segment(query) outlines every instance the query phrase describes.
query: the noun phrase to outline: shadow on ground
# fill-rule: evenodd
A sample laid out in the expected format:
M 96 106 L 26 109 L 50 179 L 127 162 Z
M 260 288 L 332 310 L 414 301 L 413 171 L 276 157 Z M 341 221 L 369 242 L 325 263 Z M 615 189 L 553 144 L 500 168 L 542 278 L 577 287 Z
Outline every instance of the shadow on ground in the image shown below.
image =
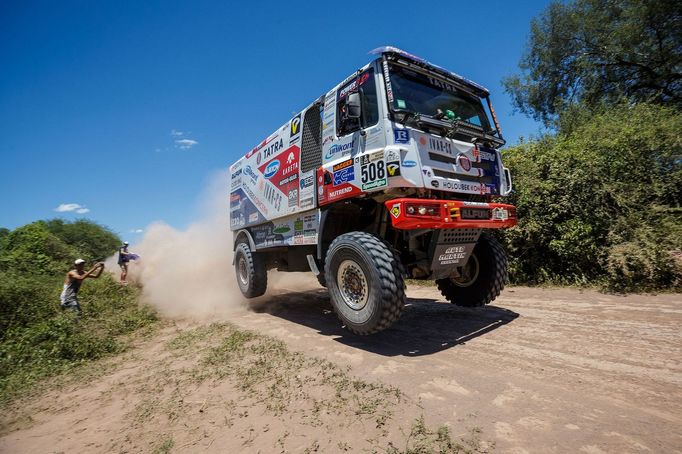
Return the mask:
M 488 333 L 516 319 L 520 315 L 510 310 L 495 306 L 473 309 L 458 307 L 448 303 L 429 298 L 407 298 L 406 306 L 400 319 L 388 330 L 369 336 L 357 336 L 344 329 L 333 311 L 327 291 L 321 289 L 302 292 L 290 292 L 267 296 L 252 302 L 249 308 L 255 312 L 266 313 L 316 330 L 322 335 L 333 336 L 335 341 L 359 349 L 385 356 L 416 356 L 427 355 L 463 344 L 470 340 Z

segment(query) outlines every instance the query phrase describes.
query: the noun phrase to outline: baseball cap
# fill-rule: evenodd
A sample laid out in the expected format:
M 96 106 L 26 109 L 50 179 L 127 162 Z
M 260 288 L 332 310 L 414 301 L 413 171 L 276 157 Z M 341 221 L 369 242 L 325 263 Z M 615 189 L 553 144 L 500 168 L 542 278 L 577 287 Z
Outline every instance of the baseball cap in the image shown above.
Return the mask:
M 79 258 L 74 261 L 74 263 L 75 265 L 84 264 L 85 262 L 86 261 L 80 258 Z

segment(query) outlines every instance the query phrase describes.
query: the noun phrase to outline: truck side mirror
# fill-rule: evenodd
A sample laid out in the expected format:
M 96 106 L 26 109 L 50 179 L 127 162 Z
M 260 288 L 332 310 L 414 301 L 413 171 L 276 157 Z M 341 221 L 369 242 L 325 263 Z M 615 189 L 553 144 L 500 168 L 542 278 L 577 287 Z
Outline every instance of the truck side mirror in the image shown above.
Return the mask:
M 361 101 L 359 92 L 353 92 L 355 93 L 350 93 L 347 97 L 346 103 L 347 113 L 348 118 L 356 119 L 360 118 L 361 114 Z

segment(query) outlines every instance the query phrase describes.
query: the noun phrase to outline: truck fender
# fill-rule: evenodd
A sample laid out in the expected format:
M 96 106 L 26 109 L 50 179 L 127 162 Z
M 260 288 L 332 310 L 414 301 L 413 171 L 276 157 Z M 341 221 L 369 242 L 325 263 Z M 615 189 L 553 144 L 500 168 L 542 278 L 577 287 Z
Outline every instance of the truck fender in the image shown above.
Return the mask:
M 249 245 L 250 251 L 255 251 L 256 249 L 255 243 L 251 234 L 247 229 L 241 229 L 234 234 L 233 251 L 235 250 L 237 245 L 241 240 L 245 238 Z M 232 263 L 234 266 L 234 255 Z

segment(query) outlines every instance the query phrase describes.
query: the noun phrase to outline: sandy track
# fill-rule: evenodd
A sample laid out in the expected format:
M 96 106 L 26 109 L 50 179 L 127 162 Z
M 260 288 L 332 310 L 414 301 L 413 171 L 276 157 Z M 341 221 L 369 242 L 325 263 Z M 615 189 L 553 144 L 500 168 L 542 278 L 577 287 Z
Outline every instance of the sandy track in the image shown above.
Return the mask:
M 510 288 L 486 310 L 462 309 L 443 302 L 434 288 L 414 287 L 408 290 L 409 301 L 401 320 L 388 331 L 369 337 L 358 337 L 344 331 L 330 308 L 326 290 L 280 291 L 252 304 L 252 311 L 230 316 L 232 323 L 280 339 L 293 351 L 328 360 L 361 379 L 400 388 L 406 398 L 392 409 L 387 427 L 377 431 L 372 424 L 357 424 L 355 410 L 343 407 L 321 419 L 318 426 L 307 426 L 294 444 L 293 436 L 280 443 L 281 433 L 296 431 L 296 420 L 306 420 L 311 408 L 301 401 L 294 413 L 273 417 L 253 395 L 209 405 L 201 415 L 192 406 L 241 392 L 228 380 L 199 385 L 193 380 L 161 380 L 158 376 L 177 376 L 176 371 L 191 366 L 192 358 L 163 350 L 171 338 L 187 327 L 177 326 L 164 331 L 119 362 L 96 385 L 53 392 L 28 405 L 33 421 L 16 420 L 0 439 L 0 451 L 7 452 L 144 452 L 154 445 L 153 435 L 171 429 L 164 413 L 133 424 L 129 418 L 140 416 L 140 391 L 166 396 L 165 409 L 175 415 L 175 452 L 225 452 L 226 446 L 253 452 L 300 452 L 316 445 L 310 441 L 317 438 L 320 452 L 335 452 L 348 445 L 353 452 L 373 446 L 355 440 L 399 441 L 412 420 L 423 413 L 429 426 L 452 426 L 454 435 L 476 426 L 482 430 L 482 438 L 495 443 L 495 452 L 513 453 L 584 452 L 682 452 L 682 366 L 680 362 L 682 303 L 680 295 L 610 296 L 588 291 Z M 247 409 L 258 418 L 241 417 Z M 257 434 L 244 445 L 245 434 Z M 317 391 L 324 393 L 325 381 Z M 269 432 L 257 438 L 265 427 Z
M 484 310 L 457 308 L 444 302 L 435 288 L 413 287 L 408 290 L 409 303 L 400 321 L 389 331 L 367 338 L 359 338 L 342 330 L 329 305 L 325 290 L 282 294 L 254 306 L 264 313 L 249 313 L 234 320 L 239 324 L 282 339 L 292 348 L 313 353 L 338 363 L 351 365 L 354 375 L 395 385 L 420 402 L 429 419 L 435 423 L 466 424 L 481 427 L 485 438 L 495 440 L 498 452 L 682 452 L 682 298 L 678 295 L 648 295 L 614 296 L 579 290 L 511 288 Z

